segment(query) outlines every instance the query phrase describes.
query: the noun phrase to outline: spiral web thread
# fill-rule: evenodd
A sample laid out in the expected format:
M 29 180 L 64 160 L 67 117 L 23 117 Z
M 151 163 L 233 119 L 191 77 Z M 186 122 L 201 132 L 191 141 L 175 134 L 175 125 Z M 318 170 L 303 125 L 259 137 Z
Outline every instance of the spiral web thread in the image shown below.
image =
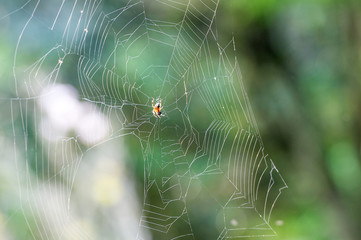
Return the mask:
M 13 71 L 16 97 L 10 100 L 15 148 L 24 150 L 26 168 L 18 168 L 19 182 L 26 183 L 26 190 L 20 189 L 21 201 L 30 205 L 35 201 L 39 207 L 30 207 L 31 220 L 26 219 L 33 239 L 64 239 L 65 225 L 75 239 L 91 239 L 85 228 L 72 223 L 70 204 L 75 180 L 84 155 L 106 142 L 127 136 L 136 137 L 139 141 L 144 163 L 144 192 L 141 216 L 139 221 L 137 239 L 147 239 L 142 232 L 149 231 L 155 239 L 219 239 L 258 238 L 277 235 L 271 226 L 271 213 L 283 189 L 287 187 L 273 162 L 266 154 L 246 92 L 242 84 L 242 78 L 235 52 L 236 48 L 234 40 L 224 43 L 219 38 L 215 22 L 220 2 L 211 0 L 171 0 L 118 2 L 106 5 L 98 0 L 29 1 L 4 17 L 22 15 L 24 24 L 19 34 L 14 57 Z M 77 79 L 71 80 L 79 90 L 79 98 L 102 112 L 109 127 L 109 134 L 99 142 L 83 145 L 78 136 L 64 136 L 51 143 L 41 139 L 38 132 L 50 132 L 51 137 L 58 134 L 40 123 L 43 111 L 41 90 L 51 87 L 60 82 L 69 70 L 76 71 Z M 34 56 L 25 64 L 20 64 L 18 59 L 26 50 L 26 42 L 33 38 L 38 39 L 42 45 L 38 56 Z M 161 119 L 153 118 L 151 104 L 153 99 L 161 98 L 164 109 Z M 35 179 L 31 176 L 30 171 L 35 171 L 39 177 Z M 199 208 L 205 213 L 203 219 L 199 214 Z M 17 123 L 23 127 L 21 131 L 16 130 Z M 162 15 L 155 11 L 157 7 L 162 9 Z M 207 125 L 196 124 L 200 119 Z M 21 157 L 17 154 L 16 160 L 19 164 Z M 41 36 L 51 41 L 42 42 Z M 40 192 L 48 193 L 47 199 Z M 68 209 L 65 213 L 58 209 Z M 204 226 L 205 230 L 195 227 Z

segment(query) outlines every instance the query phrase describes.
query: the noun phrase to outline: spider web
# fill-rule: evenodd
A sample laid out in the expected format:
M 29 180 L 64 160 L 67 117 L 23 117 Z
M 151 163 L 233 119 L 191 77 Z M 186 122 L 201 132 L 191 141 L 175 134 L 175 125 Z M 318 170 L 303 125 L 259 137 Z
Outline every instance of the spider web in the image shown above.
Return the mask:
M 15 97 L 10 102 L 21 208 L 33 239 L 94 239 L 87 227 L 74 220 L 76 213 L 72 204 L 72 197 L 78 190 L 74 186 L 86 156 L 92 155 L 95 150 L 112 142 L 119 144 L 118 139 L 135 138 L 139 144 L 144 165 L 144 188 L 139 219 L 127 222 L 136 224 L 136 235 L 112 237 L 124 239 L 217 239 L 258 238 L 277 235 L 271 226 L 271 213 L 282 190 L 287 187 L 271 159 L 266 154 L 249 101 L 242 82 L 242 76 L 236 56 L 236 48 L 234 38 L 224 43 L 218 35 L 216 21 L 217 9 L 223 4 L 214 0 L 174 0 L 105 2 L 98 0 L 33 1 L 29 0 L 2 18 L 21 18 L 23 24 L 18 31 L 13 67 Z M 153 117 L 151 103 L 153 98 L 161 98 L 164 116 L 159 119 Z M 28 56 L 26 51 L 30 48 L 40 49 L 34 55 Z M 51 119 L 52 112 L 64 110 L 55 119 Z M 62 94 L 63 105 L 57 105 L 57 96 Z M 111 219 L 116 229 L 118 219 Z M 52 121 L 63 128 L 54 128 Z M 73 88 L 60 83 L 72 83 Z M 70 75 L 78 78 L 66 80 Z M 69 110 L 71 104 L 78 106 Z M 26 61 L 19 57 L 26 55 Z

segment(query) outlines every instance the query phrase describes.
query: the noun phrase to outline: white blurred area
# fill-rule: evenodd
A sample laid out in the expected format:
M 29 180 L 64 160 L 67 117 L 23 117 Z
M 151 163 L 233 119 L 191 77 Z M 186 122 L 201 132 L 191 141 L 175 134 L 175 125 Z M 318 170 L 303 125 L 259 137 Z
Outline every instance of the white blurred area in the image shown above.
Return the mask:
M 91 239 L 112 239 L 133 240 L 138 239 L 147 240 L 151 240 L 151 236 L 149 232 L 143 228 L 139 228 L 139 222 L 141 215 L 141 208 L 142 204 L 137 196 L 135 183 L 132 179 L 132 174 L 128 173 L 125 162 L 125 158 L 127 158 L 127 152 L 124 146 L 124 140 L 121 138 L 104 143 L 84 153 L 82 161 L 77 172 L 77 176 L 73 187 L 75 190 L 72 195 L 71 206 L 77 210 L 78 215 L 78 219 L 84 219 L 80 222 L 86 223 L 82 228 L 87 234 L 92 233 Z M 76 235 L 71 231 L 68 239 Z
M 24 203 L 25 208 L 31 209 L 30 219 L 36 216 L 34 225 L 30 227 L 36 236 L 46 235 L 45 239 L 77 240 L 82 239 L 92 240 L 101 239 L 113 239 L 132 240 L 136 239 L 151 240 L 151 236 L 147 230 L 139 227 L 142 204 L 137 196 L 135 183 L 131 174 L 127 173 L 125 161 L 127 154 L 123 138 L 116 138 L 107 142 L 110 130 L 110 116 L 105 116 L 94 103 L 80 101 L 77 90 L 70 85 L 62 84 L 56 84 L 43 90 L 37 102 L 40 113 L 34 116 L 40 124 L 37 130 L 45 141 L 41 147 L 46 154 L 46 158 L 37 161 L 46 161 L 51 165 L 52 172 L 45 173 L 47 181 L 39 181 L 36 177 L 27 184 L 21 184 L 20 190 Z M 44 170 L 40 167 L 35 170 L 35 175 L 41 174 Z
M 46 183 L 41 184 L 34 188 L 30 194 L 36 197 L 31 202 L 32 207 L 40 218 L 38 225 L 45 226 L 49 236 L 57 236 L 54 238 L 46 238 L 49 239 L 76 240 L 91 240 L 112 239 L 133 240 L 137 239 L 148 240 L 152 240 L 149 232 L 139 227 L 139 220 L 141 216 L 141 211 L 140 204 L 135 191 L 135 184 L 126 173 L 122 154 L 114 158 L 110 156 L 116 153 L 112 148 L 116 145 L 109 143 L 98 147 L 85 154 L 77 173 L 75 179 L 71 194 L 58 182 L 52 184 Z M 41 230 L 41 234 L 44 234 L 44 230 Z M 69 199 L 70 205 L 67 204 Z
M 100 142 L 105 139 L 109 132 L 109 125 L 105 117 L 93 103 L 79 101 L 77 90 L 70 85 L 62 84 L 56 84 L 43 90 L 39 99 L 38 103 L 43 114 L 41 121 L 41 133 L 44 138 L 50 141 L 55 141 L 59 139 L 63 139 L 69 137 L 69 134 L 74 133 L 81 143 L 90 146 Z
M 124 142 L 120 139 L 114 142 L 109 142 L 91 150 L 83 158 L 88 162 L 82 165 L 79 171 L 79 175 L 83 177 L 76 182 L 75 188 L 81 187 L 78 194 L 89 196 L 81 202 L 83 206 L 79 206 L 92 222 L 97 224 L 96 229 L 99 230 L 97 239 L 103 239 L 99 236 L 104 236 L 104 239 L 113 239 L 132 240 L 138 239 L 147 240 L 151 239 L 150 233 L 143 228 L 139 228 L 139 222 L 141 215 L 141 210 L 142 204 L 139 200 L 136 193 L 136 186 L 130 175 L 126 171 L 125 160 L 126 152 L 121 143 Z M 84 204 L 88 206 L 84 209 Z

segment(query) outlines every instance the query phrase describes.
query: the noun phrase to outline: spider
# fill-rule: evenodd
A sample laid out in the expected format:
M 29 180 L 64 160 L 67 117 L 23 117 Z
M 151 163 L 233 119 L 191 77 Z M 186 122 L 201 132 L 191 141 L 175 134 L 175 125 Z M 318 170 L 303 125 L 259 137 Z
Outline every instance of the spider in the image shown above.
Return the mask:
M 163 109 L 161 101 L 161 99 L 158 100 L 160 101 L 157 101 L 155 105 L 153 105 L 154 101 L 154 99 L 153 97 L 152 104 L 153 110 L 152 112 L 155 117 L 159 118 L 163 115 L 162 114 L 161 110 Z

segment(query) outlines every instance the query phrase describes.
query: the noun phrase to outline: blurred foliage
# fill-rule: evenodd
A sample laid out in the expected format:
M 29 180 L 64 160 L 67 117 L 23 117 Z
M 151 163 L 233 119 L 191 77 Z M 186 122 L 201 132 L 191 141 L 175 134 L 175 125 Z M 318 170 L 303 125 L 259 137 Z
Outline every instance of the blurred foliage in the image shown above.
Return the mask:
M 361 2 L 356 0 L 341 1 L 331 0 L 309 0 L 305 1 L 289 0 L 223 0 L 219 6 L 216 21 L 220 41 L 228 41 L 234 37 L 236 42 L 237 54 L 246 90 L 255 114 L 266 149 L 289 186 L 288 190 L 283 192 L 276 205 L 272 217 L 275 222 L 281 220 L 280 224 L 274 224 L 280 239 L 290 240 L 313 239 L 318 240 L 359 239 L 361 235 L 361 205 L 361 164 L 360 160 L 361 124 L 361 80 Z M 13 139 L 11 114 L 1 114 L 0 119 L 0 134 L 2 143 L 0 169 L 0 236 L 15 236 L 14 239 L 26 239 L 27 234 L 17 229 L 26 229 L 27 222 L 22 217 L 16 203 L 17 179 L 13 176 L 8 176 L 9 171 L 15 174 L 19 169 L 8 169 L 4 162 L 14 160 L 4 151 L 10 147 Z M 17 39 L 25 20 L 10 18 L 7 14 L 21 7 L 21 1 L 8 1 L 0 4 L 0 63 L 0 111 L 9 113 L 9 99 L 15 96 L 12 77 L 13 55 Z M 138 192 L 142 191 L 140 186 L 143 182 L 143 162 L 137 139 L 129 138 L 127 143 L 130 147 L 129 154 L 134 157 L 126 163 L 131 175 L 137 179 Z M 106 10 L 118 5 L 118 1 L 108 1 L 103 4 Z M 67 78 L 72 85 L 79 86 L 70 79 L 76 79 L 76 72 L 69 72 Z M 22 134 L 21 122 L 16 122 L 14 131 Z M 18 56 L 20 62 L 36 53 L 29 51 L 26 56 Z M 204 127 L 208 121 L 203 120 L 196 123 Z M 47 39 L 35 44 L 40 49 Z M 172 12 L 160 12 L 158 13 L 172 17 Z M 204 220 L 200 219 L 198 228 L 203 228 Z M 28 134 L 35 134 L 31 128 Z M 22 15 L 29 15 L 25 10 Z M 98 185 L 99 191 L 104 187 Z M 5 223 L 6 229 L 1 227 Z
M 284 219 L 284 224 L 278 231 L 281 239 L 358 239 L 360 235 L 359 227 L 361 220 L 360 215 L 361 209 L 358 203 L 361 198 L 360 153 L 360 82 L 358 77 L 360 66 L 361 27 L 360 2 L 353 1 L 228 1 L 226 13 L 234 12 L 232 23 L 239 26 L 234 33 L 240 50 L 241 66 L 246 84 L 266 148 L 288 183 L 289 188 L 281 198 L 274 211 L 274 217 Z

